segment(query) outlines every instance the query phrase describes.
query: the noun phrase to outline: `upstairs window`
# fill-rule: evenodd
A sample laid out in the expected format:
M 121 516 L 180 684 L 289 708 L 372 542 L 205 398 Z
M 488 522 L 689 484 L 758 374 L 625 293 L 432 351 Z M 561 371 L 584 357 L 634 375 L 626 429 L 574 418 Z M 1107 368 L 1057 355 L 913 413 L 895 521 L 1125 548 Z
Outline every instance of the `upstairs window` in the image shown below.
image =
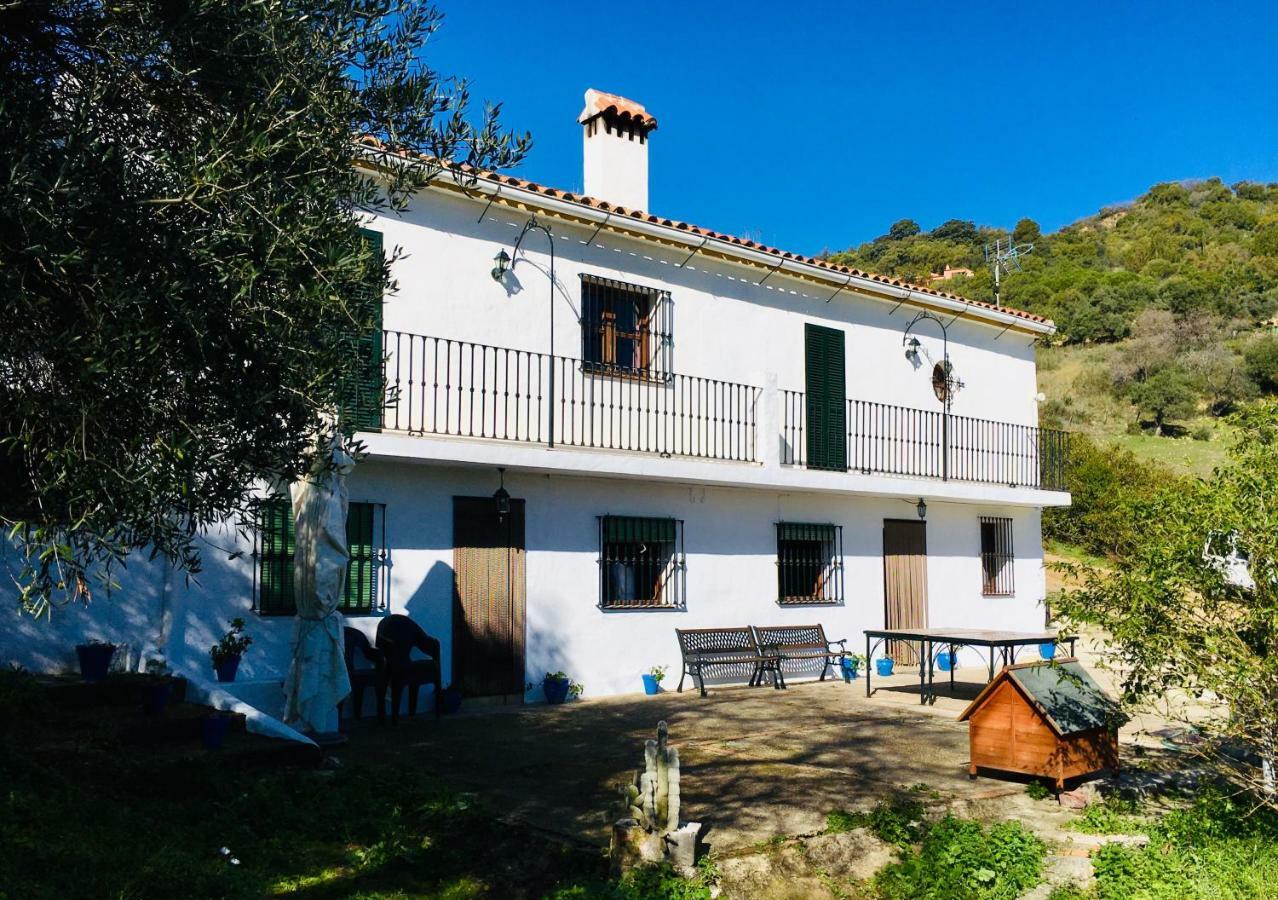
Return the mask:
M 346 349 L 359 360 L 356 373 L 341 384 L 339 414 L 344 429 L 348 431 L 380 431 L 385 403 L 385 387 L 383 371 L 383 277 L 384 253 L 382 233 L 360 228 L 360 234 L 368 253 L 365 263 L 365 283 L 352 300 L 353 313 L 367 323 L 365 328 L 351 330 L 343 336 Z
M 980 517 L 981 548 L 980 555 L 982 571 L 982 595 L 987 596 L 1012 596 L 1014 592 L 1014 559 L 1012 541 L 1012 518 Z
M 585 370 L 603 374 L 660 379 L 669 376 L 672 344 L 672 309 L 668 292 L 588 275 L 581 275 L 582 364 Z
M 600 520 L 600 607 L 605 609 L 679 609 L 685 606 L 684 575 L 686 567 L 683 546 L 683 523 L 677 519 L 616 516 L 602 516 Z
M 843 560 L 841 527 L 830 524 L 780 522 L 777 527 L 778 602 L 782 605 L 837 604 L 843 603 Z
M 256 561 L 255 609 L 262 615 L 296 615 L 294 575 L 294 560 L 296 548 L 294 520 L 290 497 L 280 495 L 269 498 L 258 504 L 254 554 Z M 348 507 L 346 530 L 349 559 L 340 610 L 345 613 L 367 613 L 386 608 L 385 593 L 379 581 L 385 558 L 385 508 L 383 504 L 351 502 Z

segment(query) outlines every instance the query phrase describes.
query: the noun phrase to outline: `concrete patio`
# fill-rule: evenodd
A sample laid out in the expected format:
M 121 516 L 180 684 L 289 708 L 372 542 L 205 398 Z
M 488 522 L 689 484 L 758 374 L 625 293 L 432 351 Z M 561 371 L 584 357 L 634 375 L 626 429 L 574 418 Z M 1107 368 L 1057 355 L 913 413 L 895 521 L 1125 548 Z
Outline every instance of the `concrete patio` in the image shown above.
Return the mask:
M 705 823 L 704 842 L 720 852 L 738 850 L 780 835 L 808 834 L 822 830 L 831 809 L 867 809 L 898 787 L 925 784 L 936 803 L 970 805 L 1025 796 L 1023 783 L 968 776 L 967 727 L 954 719 L 985 681 L 984 669 L 962 670 L 954 695 L 946 684 L 934 706 L 919 706 L 917 671 L 874 680 L 875 696 L 867 700 L 862 680 L 794 683 L 785 691 L 737 686 L 714 688 L 704 700 L 693 690 L 581 700 L 561 706 L 470 706 L 464 713 L 435 722 L 429 715 L 405 720 L 396 728 L 381 728 L 367 720 L 351 726 L 351 741 L 341 753 L 353 759 L 382 758 L 435 771 L 452 786 L 474 792 L 507 815 L 539 828 L 599 846 L 607 843 L 609 823 L 616 818 L 614 785 L 630 780 L 641 763 L 643 740 L 654 736 L 657 722 L 665 718 L 682 760 L 685 819 Z

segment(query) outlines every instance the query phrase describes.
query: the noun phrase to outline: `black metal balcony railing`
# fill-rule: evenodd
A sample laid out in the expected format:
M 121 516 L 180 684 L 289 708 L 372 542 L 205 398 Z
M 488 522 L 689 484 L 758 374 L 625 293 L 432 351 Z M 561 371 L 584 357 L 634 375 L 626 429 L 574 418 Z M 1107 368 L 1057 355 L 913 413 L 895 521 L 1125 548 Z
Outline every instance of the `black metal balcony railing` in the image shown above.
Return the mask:
M 415 434 L 469 437 L 735 461 L 756 461 L 756 408 L 760 392 L 756 387 L 713 379 L 669 373 L 651 376 L 643 371 L 605 370 L 573 358 L 386 330 L 383 347 L 387 400 L 383 413 L 383 428 Z
M 947 414 L 941 411 L 920 410 L 860 400 L 846 400 L 845 468 L 852 471 L 986 483 L 1064 491 L 1068 433 L 1056 430 Z M 782 463 L 786 465 L 808 466 L 807 404 L 803 392 L 783 391 Z

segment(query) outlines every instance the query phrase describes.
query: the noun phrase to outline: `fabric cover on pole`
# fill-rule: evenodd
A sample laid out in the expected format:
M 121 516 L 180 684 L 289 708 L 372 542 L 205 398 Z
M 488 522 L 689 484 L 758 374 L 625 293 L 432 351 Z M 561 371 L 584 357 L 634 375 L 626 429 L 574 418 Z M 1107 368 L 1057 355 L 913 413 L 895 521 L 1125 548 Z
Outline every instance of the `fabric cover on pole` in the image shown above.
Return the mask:
M 347 570 L 346 524 L 348 497 L 345 480 L 355 461 L 340 448 L 333 449 L 334 467 L 314 480 L 297 481 L 290 487 L 295 524 L 294 590 L 297 613 L 294 626 L 293 656 L 285 683 L 285 722 L 304 732 L 329 735 L 338 731 L 337 705 L 351 693 L 344 659 L 343 634 L 344 619 L 338 611 Z

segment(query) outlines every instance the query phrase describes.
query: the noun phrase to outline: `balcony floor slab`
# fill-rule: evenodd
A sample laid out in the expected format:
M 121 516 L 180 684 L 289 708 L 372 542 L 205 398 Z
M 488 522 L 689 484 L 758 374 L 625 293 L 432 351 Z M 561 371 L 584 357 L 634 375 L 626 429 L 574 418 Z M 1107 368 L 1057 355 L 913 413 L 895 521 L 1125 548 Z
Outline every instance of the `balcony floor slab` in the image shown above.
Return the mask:
M 852 472 L 822 471 L 790 466 L 768 466 L 755 462 L 724 461 L 633 452 L 562 447 L 551 448 L 541 444 L 382 432 L 357 434 L 373 459 L 417 464 L 491 467 L 564 476 L 634 479 L 696 485 L 791 492 L 815 492 L 852 495 L 1042 508 L 1070 506 L 1070 493 L 1017 486 Z

